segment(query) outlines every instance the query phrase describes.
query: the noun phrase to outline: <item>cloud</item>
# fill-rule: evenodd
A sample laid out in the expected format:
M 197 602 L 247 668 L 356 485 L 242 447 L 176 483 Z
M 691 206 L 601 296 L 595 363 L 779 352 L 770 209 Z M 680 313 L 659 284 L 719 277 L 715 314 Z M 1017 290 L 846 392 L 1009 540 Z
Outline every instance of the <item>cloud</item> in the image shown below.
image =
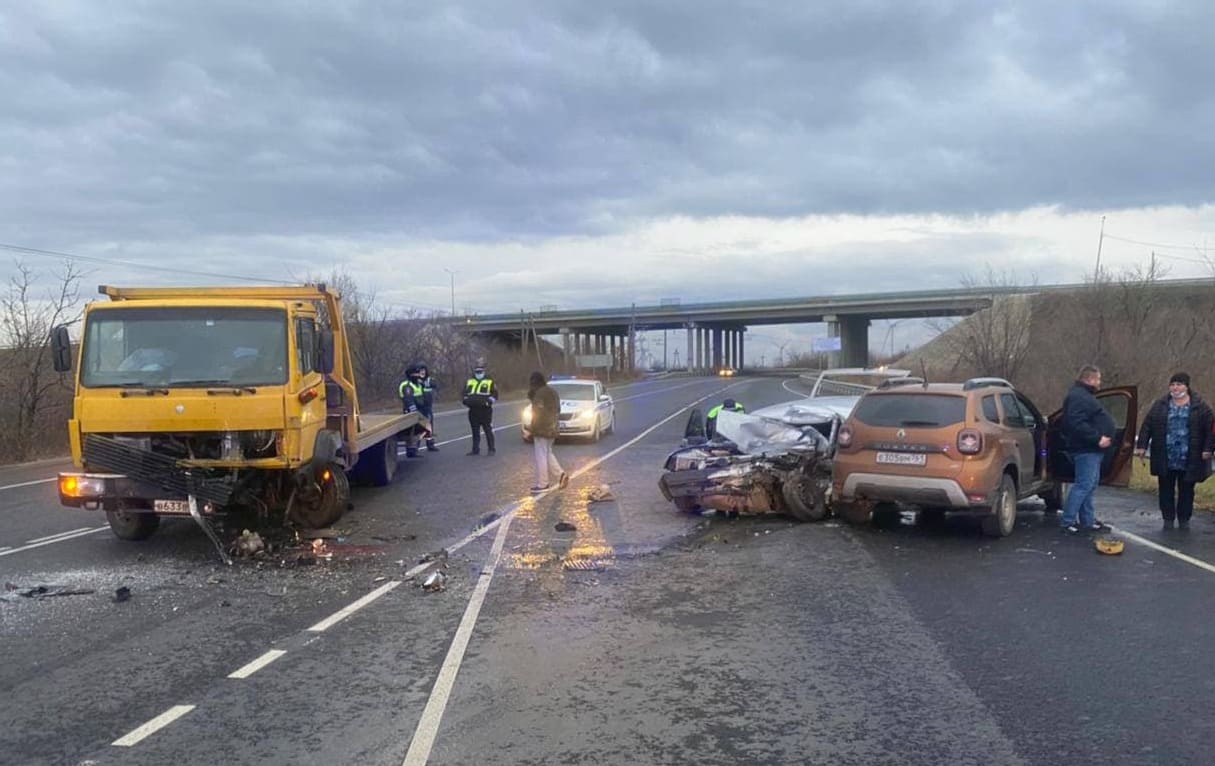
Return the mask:
M 1100 214 L 1125 238 L 1175 245 L 1159 252 L 1182 276 L 1210 273 L 1190 249 L 1212 230 L 1213 59 L 1207 54 L 1215 7 L 1199 2 L 966 3 L 941 0 L 837 3 L 694 2 L 298 3 L 187 2 L 113 7 L 66 1 L 5 6 L 0 21 L 0 241 L 111 259 L 89 267 L 96 282 L 152 282 L 205 280 L 124 267 L 115 260 L 257 279 L 297 279 L 342 267 L 398 310 L 439 311 L 451 306 L 453 272 L 457 308 L 486 313 L 539 307 L 627 304 L 956 287 L 964 277 L 1014 264 L 1018 273 L 1048 281 L 1077 281 L 1093 266 Z M 1153 248 L 1109 239 L 1102 258 L 1111 265 L 1142 265 Z

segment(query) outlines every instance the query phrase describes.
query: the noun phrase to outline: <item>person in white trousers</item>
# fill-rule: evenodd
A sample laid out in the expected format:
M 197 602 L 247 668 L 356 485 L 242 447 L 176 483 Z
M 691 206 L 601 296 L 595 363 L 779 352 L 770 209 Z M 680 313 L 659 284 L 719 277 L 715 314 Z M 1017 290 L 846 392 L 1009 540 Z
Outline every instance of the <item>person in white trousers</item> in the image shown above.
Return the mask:
M 542 373 L 536 371 L 530 375 L 528 396 L 531 402 L 532 412 L 531 426 L 536 474 L 536 484 L 530 489 L 534 494 L 549 490 L 551 477 L 556 475 L 559 488 L 564 489 L 568 484 L 568 476 L 553 453 L 553 446 L 558 433 L 558 424 L 560 409 L 560 400 L 555 390 L 548 386 Z

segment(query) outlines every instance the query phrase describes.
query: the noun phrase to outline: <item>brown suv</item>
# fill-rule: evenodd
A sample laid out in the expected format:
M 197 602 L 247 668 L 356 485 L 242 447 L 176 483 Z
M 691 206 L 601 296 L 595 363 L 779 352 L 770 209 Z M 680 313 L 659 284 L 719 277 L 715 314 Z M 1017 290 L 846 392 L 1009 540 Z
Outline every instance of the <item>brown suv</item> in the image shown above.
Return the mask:
M 1017 500 L 1038 494 L 1052 511 L 1061 506 L 1063 483 L 1073 479 L 1071 460 L 1060 446 L 1059 411 L 1045 419 L 1037 407 L 1010 383 L 1000 378 L 975 378 L 962 383 L 926 383 L 914 378 L 892 381 L 863 395 L 840 431 L 833 472 L 833 502 L 838 513 L 853 521 L 867 519 L 875 504 L 896 502 L 917 505 L 928 513 L 963 512 L 980 517 L 985 534 L 1004 537 L 1013 531 Z M 1132 387 L 1103 390 L 1096 395 L 1113 417 L 1118 429 L 1101 467 L 1102 484 L 1125 487 L 1129 480 L 1135 432 L 1136 390 Z M 878 508 L 874 519 L 897 512 Z

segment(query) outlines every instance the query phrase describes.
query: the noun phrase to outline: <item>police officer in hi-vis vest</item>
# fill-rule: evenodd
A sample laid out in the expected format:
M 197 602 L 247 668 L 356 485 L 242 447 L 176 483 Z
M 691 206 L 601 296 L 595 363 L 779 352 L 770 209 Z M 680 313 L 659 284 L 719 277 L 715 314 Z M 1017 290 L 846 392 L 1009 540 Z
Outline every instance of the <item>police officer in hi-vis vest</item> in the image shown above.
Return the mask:
M 484 429 L 488 455 L 495 455 L 495 444 L 492 424 L 493 406 L 498 396 L 498 391 L 492 378 L 488 377 L 483 362 L 479 362 L 473 369 L 473 376 L 467 380 L 462 402 L 469 409 L 469 420 L 472 431 L 472 446 L 467 455 L 476 455 L 480 453 L 480 431 Z
M 713 437 L 716 432 L 716 423 L 718 414 L 723 410 L 742 413 L 745 412 L 743 405 L 730 398 L 726 398 L 721 404 L 714 407 L 708 411 L 706 418 L 706 436 Z

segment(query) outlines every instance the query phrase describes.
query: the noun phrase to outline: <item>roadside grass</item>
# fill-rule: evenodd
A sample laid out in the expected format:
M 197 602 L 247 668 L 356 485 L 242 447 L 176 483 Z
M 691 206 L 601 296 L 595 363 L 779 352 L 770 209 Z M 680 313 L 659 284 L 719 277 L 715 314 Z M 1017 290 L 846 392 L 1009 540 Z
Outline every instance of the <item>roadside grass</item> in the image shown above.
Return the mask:
M 1155 495 L 1157 491 L 1157 482 L 1156 477 L 1151 476 L 1146 460 L 1135 459 L 1131 480 L 1129 485 L 1130 489 Z M 1215 511 L 1215 479 L 1210 479 L 1196 486 L 1195 495 L 1195 509 Z

